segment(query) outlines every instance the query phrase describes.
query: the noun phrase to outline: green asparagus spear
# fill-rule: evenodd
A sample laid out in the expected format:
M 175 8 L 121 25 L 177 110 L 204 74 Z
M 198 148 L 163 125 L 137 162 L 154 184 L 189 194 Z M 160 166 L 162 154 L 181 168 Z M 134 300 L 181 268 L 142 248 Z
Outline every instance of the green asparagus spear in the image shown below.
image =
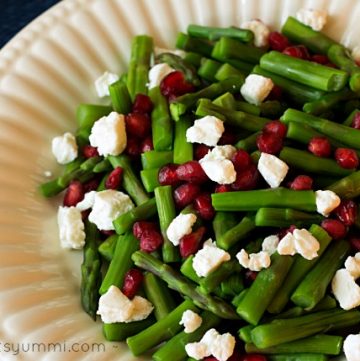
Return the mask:
M 76 113 L 76 117 L 79 129 L 84 129 L 90 131 L 93 125 L 96 121 L 102 117 L 108 115 L 112 111 L 112 107 L 108 106 L 97 105 L 89 104 L 80 104 L 77 109 Z
M 109 161 L 105 158 L 95 165 L 92 171 L 95 173 L 100 173 L 107 172 L 113 169 Z
M 182 164 L 188 161 L 193 160 L 193 145 L 186 140 L 186 132 L 188 128 L 192 125 L 192 119 L 186 116 L 182 116 L 180 120 L 175 123 L 174 151 L 173 152 L 173 163 L 178 164 Z
M 233 228 L 239 222 L 239 218 L 236 213 L 228 212 L 216 212 L 215 216 L 212 223 L 215 236 L 216 241 L 217 240 L 227 232 L 227 230 Z
M 188 52 L 193 52 L 198 53 L 206 57 L 210 57 L 212 52 L 213 46 L 210 42 L 202 39 L 192 37 L 188 35 L 183 33 L 179 33 L 176 40 L 176 48 L 184 50 Z
M 259 132 L 255 132 L 247 137 L 238 141 L 235 145 L 236 148 L 238 149 L 242 149 L 248 152 L 252 152 L 256 150 L 257 148 L 257 143 L 256 143 L 258 135 L 261 133 Z
M 141 171 L 140 172 L 140 176 L 144 187 L 147 192 L 153 192 L 156 188 L 160 186 L 160 184 L 158 180 L 158 175 L 160 168 L 154 168 L 150 169 L 145 169 Z
M 112 105 L 115 111 L 121 114 L 127 114 L 131 111 L 132 103 L 130 95 L 127 86 L 123 81 L 119 80 L 109 86 L 109 91 Z
M 215 75 L 222 64 L 219 62 L 212 59 L 204 58 L 203 58 L 200 66 L 198 69 L 198 74 L 201 78 L 211 82 L 215 82 L 216 80 Z
M 244 78 L 244 73 L 240 71 L 233 66 L 227 63 L 220 65 L 215 73 L 215 79 L 219 81 L 225 80 L 231 77 L 235 77 Z
M 98 250 L 104 259 L 110 262 L 112 260 L 114 252 L 115 252 L 116 244 L 118 239 L 118 235 L 111 235 L 104 241 L 99 245 Z
M 142 168 L 146 170 L 149 169 L 155 168 L 159 168 L 167 164 L 172 162 L 173 158 L 173 152 L 171 151 L 161 151 L 151 150 L 153 151 L 148 151 L 141 154 L 141 156 Z
M 334 192 L 340 197 L 346 199 L 351 199 L 356 197 L 360 195 L 360 171 L 358 171 L 353 173 L 348 176 L 341 179 L 332 184 L 328 187 L 326 188 Z
M 201 38 L 205 38 L 209 40 L 216 40 L 223 36 L 236 39 L 243 42 L 251 42 L 253 39 L 253 34 L 250 30 L 237 28 L 238 27 L 230 27 L 224 28 L 216 27 L 212 27 L 190 24 L 187 29 L 188 34 L 191 36 Z
M 315 353 L 297 353 L 295 354 L 284 354 L 268 355 L 267 359 L 270 361 L 328 361 L 328 357 L 326 355 Z

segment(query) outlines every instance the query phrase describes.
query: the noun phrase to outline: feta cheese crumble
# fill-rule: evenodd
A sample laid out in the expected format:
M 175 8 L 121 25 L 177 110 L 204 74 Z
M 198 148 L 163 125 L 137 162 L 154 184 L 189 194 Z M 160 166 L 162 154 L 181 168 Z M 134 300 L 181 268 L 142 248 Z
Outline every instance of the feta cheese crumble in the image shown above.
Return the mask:
M 104 323 L 112 323 L 123 322 L 127 323 L 135 321 L 139 321 L 147 318 L 153 309 L 152 304 L 146 299 L 140 296 L 136 296 L 131 300 L 124 295 L 118 287 L 112 285 L 105 294 L 102 295 L 99 300 L 99 304 L 97 314 L 99 314 Z
M 296 19 L 303 23 L 304 24 L 311 27 L 313 30 L 318 31 L 322 30 L 325 25 L 327 21 L 327 12 L 325 11 L 313 9 L 308 9 L 304 8 L 299 10 L 296 14 Z
M 244 22 L 241 26 L 241 28 L 251 30 L 254 34 L 254 45 L 257 47 L 263 47 L 268 45 L 269 41 L 270 30 L 262 21 L 257 19 L 255 19 L 248 21 Z
M 279 237 L 276 235 L 271 235 L 265 238 L 264 239 L 262 243 L 262 251 L 266 252 L 270 255 L 274 254 L 277 250 L 277 249 L 279 242 Z
M 186 235 L 190 234 L 192 231 L 192 227 L 195 223 L 197 219 L 196 215 L 192 213 L 186 214 L 182 214 L 180 213 L 177 217 L 173 219 L 168 228 L 166 232 L 167 236 L 169 240 L 174 246 L 178 246 L 180 242 L 181 238 L 182 238 Z
M 78 148 L 75 137 L 72 133 L 67 132 L 60 136 L 54 137 L 52 140 L 52 152 L 56 159 L 59 164 L 66 164 L 74 160 L 78 155 Z
M 187 310 L 183 312 L 182 318 L 179 323 L 180 325 L 184 325 L 184 332 L 187 333 L 191 333 L 193 332 L 201 326 L 202 322 L 202 318 L 196 313 L 191 310 Z
M 120 114 L 116 112 L 111 112 L 110 114 L 101 118 L 95 122 L 91 130 L 91 133 L 89 137 L 89 141 L 92 146 L 97 148 L 99 154 L 104 156 L 111 155 L 115 156 L 121 154 L 125 150 L 127 143 L 127 139 L 125 127 L 125 120 L 124 115 Z
M 95 224 L 99 230 L 114 230 L 113 222 L 117 217 L 135 207 L 133 203 L 128 195 L 119 191 L 109 189 L 95 193 L 92 209 L 88 217 L 89 221 Z
M 345 269 L 347 269 L 352 276 L 356 279 L 360 277 L 360 252 L 357 252 L 354 257 L 350 256 L 348 257 L 345 262 Z
M 357 284 L 356 281 L 352 275 L 347 269 L 343 268 L 338 270 L 333 278 L 331 283 L 332 291 L 335 297 L 339 301 L 340 307 L 345 310 L 349 310 L 354 308 L 360 306 L 360 288 Z
M 59 206 L 58 211 L 57 219 L 59 230 L 59 237 L 61 244 L 61 248 L 72 249 L 82 249 L 85 243 L 85 238 L 84 223 L 83 223 L 80 210 L 74 207 L 65 207 Z
M 203 243 L 203 248 L 198 251 L 195 255 L 193 259 L 193 267 L 196 273 L 200 277 L 206 277 L 210 273 L 220 266 L 223 262 L 230 260 L 230 254 L 223 250 L 217 247 L 214 242 L 210 239 Z
M 95 80 L 95 87 L 97 94 L 100 98 L 110 95 L 109 90 L 109 86 L 119 80 L 119 76 L 116 74 L 109 72 L 106 71 L 99 77 Z
M 290 255 L 292 256 L 296 254 L 295 243 L 295 238 L 292 233 L 289 232 L 280 240 L 278 246 L 277 245 L 277 250 L 280 255 Z
M 345 339 L 343 344 L 343 348 L 346 358 L 347 361 L 360 361 L 360 334 L 349 334 Z
M 194 125 L 187 129 L 186 136 L 187 142 L 192 143 L 201 143 L 210 146 L 216 146 L 223 133 L 225 129 L 223 123 L 223 121 L 214 116 L 205 116 L 205 117 L 195 120 Z
M 260 75 L 255 74 L 251 74 L 246 77 L 245 82 L 242 86 L 240 90 L 241 94 L 245 100 L 249 103 L 253 104 L 258 105 L 264 101 L 271 91 L 274 85 L 271 79 Z
M 148 89 L 151 89 L 155 87 L 160 85 L 161 81 L 170 73 L 176 71 L 166 63 L 155 64 L 150 70 L 149 73 L 149 78 Z
M 245 268 L 249 269 L 252 271 L 259 271 L 262 269 L 270 267 L 271 261 L 269 253 L 262 251 L 255 253 L 248 254 L 243 248 L 236 256 L 236 257 L 239 261 L 240 265 Z
M 319 190 L 315 192 L 316 202 L 317 212 L 325 216 L 326 217 L 336 208 L 340 205 L 341 199 L 333 192 L 329 190 Z
M 85 194 L 83 200 L 79 202 L 76 204 L 76 208 L 80 210 L 80 211 L 84 211 L 89 209 L 92 208 L 95 201 L 96 191 L 90 191 Z
M 274 155 L 265 153 L 261 153 L 260 159 L 259 159 L 257 168 L 264 179 L 269 184 L 271 188 L 275 188 L 279 186 L 286 176 L 289 169 L 288 165 L 280 159 Z

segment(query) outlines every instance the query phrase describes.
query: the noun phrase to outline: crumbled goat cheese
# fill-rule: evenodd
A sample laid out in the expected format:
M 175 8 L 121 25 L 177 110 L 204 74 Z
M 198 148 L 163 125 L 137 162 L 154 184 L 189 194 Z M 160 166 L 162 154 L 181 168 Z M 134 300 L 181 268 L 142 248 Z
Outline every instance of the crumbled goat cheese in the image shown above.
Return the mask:
M 270 255 L 274 254 L 277 250 L 277 249 L 279 242 L 279 237 L 276 235 L 270 235 L 263 240 L 262 245 L 262 251 L 266 252 Z
M 295 255 L 296 251 L 295 246 L 295 239 L 293 235 L 289 232 L 280 240 L 278 245 L 277 250 L 280 255 L 291 255 L 291 256 Z
M 240 265 L 245 268 L 249 269 L 252 271 L 259 271 L 262 269 L 270 267 L 271 261 L 269 253 L 262 251 L 255 253 L 248 254 L 243 248 L 236 256 L 239 261 Z
M 84 223 L 83 223 L 80 210 L 74 207 L 63 207 L 59 206 L 58 211 L 57 219 L 59 230 L 59 237 L 61 244 L 62 248 L 73 249 L 80 249 L 84 247 L 85 241 Z
M 360 277 L 360 252 L 357 252 L 354 257 L 350 256 L 346 259 L 345 264 L 345 269 L 347 269 L 352 276 L 356 279 Z
M 67 132 L 61 136 L 54 137 L 52 140 L 52 152 L 56 159 L 59 164 L 66 164 L 74 160 L 78 155 L 78 148 L 75 137 L 72 133 Z
M 313 9 L 308 9 L 304 8 L 299 10 L 296 14 L 296 19 L 303 23 L 304 24 L 311 27 L 314 30 L 318 31 L 322 30 L 325 25 L 327 21 L 327 12 L 325 11 Z
M 85 194 L 83 200 L 79 202 L 76 204 L 76 208 L 80 210 L 80 211 L 84 211 L 89 209 L 92 208 L 95 201 L 96 191 L 90 191 Z
M 246 101 L 252 104 L 258 105 L 268 96 L 272 89 L 274 85 L 271 79 L 260 75 L 254 74 L 249 74 L 245 80 L 245 82 L 242 86 L 240 90 L 241 94 Z
M 106 71 L 99 77 L 95 80 L 95 85 L 96 91 L 99 97 L 103 97 L 108 96 L 110 95 L 109 90 L 109 86 L 119 80 L 119 76 L 116 74 L 109 72 Z
M 172 67 L 165 63 L 155 64 L 150 70 L 149 73 L 149 79 L 148 88 L 151 89 L 155 87 L 160 85 L 161 81 L 169 74 L 175 71 Z
M 254 45 L 258 47 L 263 47 L 268 45 L 269 41 L 270 29 L 261 21 L 257 19 L 255 19 L 245 22 L 241 25 L 241 28 L 251 30 L 254 34 Z
M 343 344 L 343 348 L 346 358 L 347 361 L 360 361 L 360 334 L 349 334 L 345 339 Z
M 184 325 L 184 332 L 187 333 L 191 333 L 193 332 L 201 326 L 202 322 L 202 318 L 196 313 L 191 310 L 187 310 L 183 312 L 182 318 L 179 323 L 180 325 Z
M 205 117 L 195 120 L 194 125 L 187 129 L 186 134 L 186 138 L 189 143 L 201 143 L 210 146 L 216 146 L 223 133 L 225 129 L 223 123 L 223 121 L 219 119 L 214 116 L 205 116 Z
M 204 344 L 200 342 L 192 342 L 194 343 L 189 343 L 185 345 L 185 350 L 188 356 L 195 359 L 196 360 L 202 360 L 206 357 L 210 356 L 211 354 L 208 349 L 207 345 Z
M 230 254 L 223 250 L 219 248 L 213 243 L 211 239 L 204 242 L 203 248 L 198 251 L 195 255 L 193 259 L 193 267 L 196 273 L 200 277 L 205 277 L 214 270 L 221 264 L 226 261 L 230 260 Z
M 280 159 L 273 155 L 265 153 L 261 153 L 261 155 L 257 166 L 260 173 L 265 180 L 270 186 L 271 188 L 275 188 L 279 186 L 286 176 L 289 169 L 288 165 Z
M 186 55 L 186 52 L 182 50 L 178 49 L 170 49 L 158 47 L 156 47 L 155 46 L 154 51 L 155 56 L 157 56 L 164 53 L 168 53 L 176 55 L 182 58 Z
M 333 192 L 329 190 L 318 190 L 315 192 L 316 202 L 317 212 L 327 217 L 333 210 L 339 206 L 341 201 L 339 197 Z
M 174 246 L 178 246 L 181 239 L 186 235 L 190 234 L 192 231 L 192 227 L 197 219 L 196 215 L 192 213 L 186 214 L 182 214 L 180 213 L 177 217 L 173 219 L 168 228 L 166 232 L 167 236 L 169 240 Z
M 335 297 L 338 301 L 342 309 L 348 310 L 360 306 L 360 288 L 357 284 L 354 278 L 348 270 L 343 268 L 338 270 L 333 278 L 331 283 L 332 291 Z
M 90 222 L 94 223 L 99 230 L 114 230 L 113 222 L 116 218 L 122 214 L 127 212 L 135 207 L 133 203 L 128 195 L 119 191 L 109 189 L 109 190 L 100 191 L 95 194 L 93 206 L 88 218 Z
M 201 160 L 202 161 L 215 160 L 222 160 L 226 159 L 230 160 L 235 153 L 236 153 L 236 149 L 234 146 L 230 145 L 223 145 L 221 146 L 217 146 L 215 147 L 204 156 Z
M 95 122 L 91 130 L 91 133 L 89 137 L 89 141 L 92 146 L 97 148 L 99 154 L 104 156 L 111 155 L 115 156 L 121 154 L 125 150 L 127 143 L 127 139 L 125 125 L 125 120 L 124 115 L 120 114 L 116 112 L 111 112 L 110 114 L 101 118 Z
M 153 309 L 152 303 L 140 296 L 136 296 L 131 300 L 124 295 L 118 287 L 112 285 L 105 294 L 102 295 L 99 300 L 99 304 L 97 314 L 99 314 L 104 323 L 130 322 L 143 320 L 149 316 Z

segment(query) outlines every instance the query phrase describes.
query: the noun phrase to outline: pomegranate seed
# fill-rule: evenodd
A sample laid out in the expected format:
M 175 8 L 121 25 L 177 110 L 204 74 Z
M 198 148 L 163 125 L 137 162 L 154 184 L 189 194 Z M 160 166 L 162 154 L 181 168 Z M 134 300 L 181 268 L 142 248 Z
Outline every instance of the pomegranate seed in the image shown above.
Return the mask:
M 354 117 L 352 123 L 352 125 L 351 126 L 356 129 L 360 129 L 360 112 L 357 112 Z
M 106 180 L 105 184 L 105 188 L 107 189 L 111 189 L 115 190 L 118 189 L 122 181 L 123 170 L 124 169 L 120 167 L 116 167 L 109 175 Z
M 296 190 L 311 190 L 313 185 L 313 179 L 310 177 L 306 175 L 299 175 L 291 182 L 290 187 L 291 189 Z
M 329 141 L 326 137 L 322 137 L 320 136 L 318 137 L 313 137 L 310 141 L 308 145 L 308 150 L 315 155 L 319 157 L 329 157 L 331 154 L 331 145 Z
M 350 244 L 353 250 L 357 252 L 360 252 L 360 237 L 352 236 L 350 239 Z
M 132 108 L 132 112 L 137 113 L 150 114 L 153 108 L 153 104 L 149 96 L 142 94 L 137 94 L 134 101 Z
M 344 148 L 337 148 L 335 152 L 335 159 L 339 166 L 346 169 L 350 169 L 357 168 L 359 165 L 359 159 L 357 154 L 354 149 Z
M 321 64 L 321 65 L 325 65 L 329 63 L 329 60 L 327 56 L 326 55 L 316 54 L 311 56 L 311 61 Z
M 188 183 L 181 185 L 175 189 L 174 194 L 174 200 L 178 208 L 183 208 L 192 202 L 201 191 L 200 187 L 197 185 L 193 183 Z
M 88 217 L 91 212 L 91 209 L 86 210 L 81 212 L 81 217 L 83 221 L 86 221 Z
M 202 159 L 212 148 L 206 145 L 202 144 L 198 144 L 197 146 L 196 144 L 194 155 L 195 155 L 195 159 L 198 160 Z
M 77 180 L 72 180 L 74 181 L 71 181 L 65 193 L 63 201 L 63 205 L 67 207 L 76 206 L 77 203 L 83 200 L 84 196 L 84 191 L 83 186 L 81 182 Z
M 202 219 L 207 220 L 212 220 L 215 215 L 215 211 L 212 205 L 211 197 L 209 193 L 203 193 L 195 198 L 194 203 L 194 207 L 197 212 Z
M 200 227 L 200 228 L 193 232 L 189 234 L 184 236 L 180 241 L 179 246 L 179 250 L 182 257 L 185 258 L 191 255 L 196 253 L 198 250 L 202 239 L 205 233 L 206 229 L 205 227 Z
M 304 45 L 298 45 L 296 46 L 290 46 L 286 48 L 282 51 L 282 53 L 287 55 L 305 60 L 308 60 L 310 57 L 308 50 Z
M 282 34 L 278 32 L 271 32 L 269 36 L 269 44 L 271 49 L 281 52 L 286 48 L 290 46 L 290 43 L 287 37 Z
M 130 156 L 132 157 L 136 157 L 140 155 L 141 153 L 140 145 L 138 139 L 137 139 L 133 137 L 128 137 L 127 140 L 127 144 L 125 152 Z
M 182 72 L 178 71 L 174 71 L 169 74 L 161 81 L 160 85 L 160 89 L 162 94 L 169 99 L 172 99 L 182 95 L 188 93 L 195 91 L 195 87 L 190 83 L 186 81 L 184 76 Z
M 100 230 L 101 234 L 107 237 L 111 236 L 115 234 L 115 231 L 113 230 L 101 230 L 101 232 Z
M 267 133 L 271 133 L 276 135 L 281 138 L 285 138 L 285 137 L 287 133 L 287 128 L 285 124 L 278 120 L 274 120 L 269 122 L 264 126 L 263 131 L 263 132 Z
M 282 92 L 283 94 L 282 88 L 276 85 L 274 85 L 267 98 L 265 99 L 270 100 L 276 100 L 280 101 L 282 98 Z
M 140 148 L 141 153 L 142 153 L 153 150 L 154 149 L 153 145 L 152 136 L 150 135 L 151 136 L 147 136 L 142 142 Z
M 122 289 L 123 294 L 129 298 L 130 299 L 132 299 L 138 291 L 143 281 L 143 274 L 140 270 L 136 269 L 130 269 L 125 275 L 123 284 Z
M 82 149 L 82 153 L 85 158 L 90 158 L 99 156 L 99 154 L 97 148 L 90 145 L 85 145 Z
M 208 178 L 201 166 L 199 162 L 195 161 L 189 161 L 179 166 L 176 170 L 176 173 L 179 180 L 195 183 L 200 184 L 205 182 L 209 179 Z
M 245 273 L 245 281 L 246 285 L 251 285 L 255 280 L 258 274 L 258 272 L 249 270 L 248 269 Z
M 140 138 L 144 138 L 150 133 L 151 127 L 150 117 L 146 114 L 140 113 L 130 113 L 125 117 L 127 135 L 128 134 L 129 134 L 135 137 Z
M 280 152 L 283 146 L 283 140 L 278 136 L 272 133 L 262 132 L 263 133 L 259 134 L 256 140 L 257 146 L 260 151 L 263 152 L 270 154 L 276 154 Z
M 267 360 L 266 356 L 259 354 L 245 354 L 247 355 L 243 355 L 240 359 L 237 360 L 242 361 L 267 361 Z
M 326 219 L 322 221 L 321 225 L 323 229 L 325 229 L 334 240 L 340 239 L 346 236 L 347 230 L 345 226 L 341 221 L 333 219 Z
M 143 233 L 150 231 L 157 231 L 158 229 L 156 223 L 145 221 L 137 221 L 139 222 L 135 222 L 133 226 L 133 234 L 139 241 Z
M 346 226 L 350 226 L 354 224 L 356 220 L 357 214 L 357 205 L 354 201 L 350 200 L 343 200 L 339 206 L 334 210 L 334 212 L 338 219 Z
M 230 185 L 226 184 L 222 184 L 220 185 L 216 185 L 215 189 L 215 193 L 221 193 L 228 192 L 232 191 L 232 189 Z
M 145 252 L 151 253 L 158 249 L 163 243 L 163 239 L 161 234 L 156 230 L 148 230 L 150 231 L 146 231 L 141 235 L 140 240 L 140 249 Z
M 238 149 L 234 154 L 231 159 L 231 160 L 234 165 L 234 167 L 237 172 L 245 170 L 249 168 L 253 163 L 252 159 L 248 152 L 242 149 Z
M 218 142 L 218 145 L 224 145 L 231 144 L 231 145 L 235 144 L 237 139 L 235 134 L 232 132 L 228 130 L 225 130 Z
M 294 230 L 298 228 L 294 225 L 289 226 L 291 227 L 285 228 L 280 229 L 280 230 L 277 234 L 280 240 L 281 239 L 284 237 L 289 233 L 293 233 Z
M 242 171 L 238 171 L 237 173 L 235 182 L 231 184 L 231 188 L 236 191 L 243 190 L 250 190 L 256 188 L 257 185 L 260 177 L 257 168 L 253 163 L 249 168 Z
M 94 178 L 83 184 L 83 188 L 84 194 L 89 192 L 97 190 L 98 186 L 99 186 L 100 182 L 98 178 Z
M 175 185 L 179 183 L 179 179 L 176 171 L 178 167 L 177 165 L 173 164 L 169 164 L 164 166 L 159 170 L 158 176 L 158 180 L 161 185 Z

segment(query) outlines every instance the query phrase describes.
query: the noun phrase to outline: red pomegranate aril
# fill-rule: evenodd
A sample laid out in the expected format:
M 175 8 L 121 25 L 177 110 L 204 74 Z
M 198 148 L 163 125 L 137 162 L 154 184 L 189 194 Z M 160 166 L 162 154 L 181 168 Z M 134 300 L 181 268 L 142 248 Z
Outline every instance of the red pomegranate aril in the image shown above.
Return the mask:
M 329 157 L 331 154 L 331 145 L 329 141 L 326 137 L 316 136 L 318 137 L 313 137 L 310 141 L 308 145 L 308 150 L 315 155 L 319 157 Z
M 201 184 L 207 181 L 209 179 L 208 178 L 198 161 L 189 161 L 187 162 L 182 164 L 177 167 L 176 172 L 177 176 L 179 180 L 185 181 L 193 183 Z
M 227 184 L 219 184 L 217 185 L 216 186 L 214 192 L 217 193 L 221 193 L 228 192 L 232 191 L 231 185 Z
M 137 113 L 150 114 L 153 108 L 153 104 L 149 96 L 142 94 L 137 94 L 135 98 L 134 102 L 132 106 L 132 112 Z
M 82 153 L 84 157 L 88 159 L 89 158 L 100 156 L 99 155 L 97 148 L 90 145 L 85 145 L 82 149 Z
M 169 74 L 161 81 L 160 86 L 161 93 L 167 98 L 172 99 L 187 93 L 194 92 L 195 88 L 192 84 L 186 81 L 183 73 L 179 71 L 174 71 Z
M 194 156 L 196 160 L 199 160 L 203 158 L 212 148 L 204 144 L 199 144 L 195 146 Z
M 112 189 L 114 190 L 118 189 L 122 181 L 123 170 L 124 169 L 120 167 L 116 167 L 109 175 L 106 180 L 105 183 L 105 188 L 108 189 Z
M 74 181 L 71 181 L 65 193 L 63 201 L 63 205 L 67 207 L 76 206 L 77 203 L 83 200 L 84 196 L 84 191 L 83 186 L 81 182 L 77 180 L 72 180 Z
M 309 53 L 307 49 L 304 45 L 299 45 L 295 46 L 290 46 L 286 48 L 282 51 L 282 53 L 290 56 L 305 60 L 308 60 L 310 57 Z
M 350 244 L 353 250 L 357 252 L 360 252 L 360 237 L 353 236 L 351 237 L 350 238 Z
M 245 283 L 246 281 L 247 285 L 251 285 L 252 282 L 255 281 L 256 278 L 258 274 L 258 272 L 249 270 L 248 269 L 245 273 Z
M 205 227 L 200 227 L 195 231 L 189 234 L 184 236 L 180 241 L 179 246 L 179 250 L 182 257 L 185 258 L 197 252 L 200 246 L 201 241 L 205 233 L 206 229 Z
M 134 223 L 133 228 L 133 234 L 139 241 L 143 233 L 150 231 L 157 231 L 158 229 L 156 223 L 145 221 L 138 221 Z
M 245 190 L 251 190 L 256 188 L 260 177 L 259 173 L 256 166 L 253 163 L 249 168 L 242 171 L 238 171 L 237 173 L 235 182 L 231 184 L 231 188 L 236 191 Z
M 159 170 L 158 176 L 158 180 L 161 185 L 175 185 L 179 183 L 179 179 L 176 171 L 178 167 L 177 165 L 173 164 L 169 164 L 164 166 Z
M 290 46 L 290 43 L 287 37 L 282 34 L 278 32 L 271 32 L 269 36 L 269 44 L 271 49 L 274 50 L 281 52 L 285 49 Z
M 245 354 L 247 355 L 243 355 L 238 361 L 267 361 L 267 360 L 266 356 L 259 354 Z
M 259 134 L 256 140 L 257 146 L 260 151 L 265 153 L 272 154 L 278 154 L 281 150 L 283 146 L 283 139 L 278 136 L 272 133 L 265 132 L 261 132 L 263 133 Z
M 163 243 L 163 239 L 161 234 L 156 230 L 148 230 L 150 231 L 146 231 L 141 235 L 140 240 L 140 250 L 150 253 L 153 252 L 159 248 Z
M 125 153 L 132 157 L 136 157 L 140 155 L 141 154 L 141 150 L 139 140 L 133 137 L 128 137 L 127 140 L 127 145 L 125 151 Z
M 271 133 L 276 135 L 281 138 L 285 138 L 285 137 L 287 133 L 287 128 L 285 124 L 278 120 L 274 120 L 269 122 L 264 126 L 263 131 L 263 132 L 267 133 Z
M 143 274 L 140 270 L 132 268 L 125 275 L 123 284 L 122 289 L 123 294 L 129 298 L 130 299 L 132 299 L 138 291 L 143 281 Z
M 83 188 L 84 194 L 89 192 L 97 190 L 98 187 L 100 183 L 100 180 L 98 178 L 94 178 L 90 180 L 83 184 Z
M 150 135 L 151 136 L 147 136 L 142 142 L 140 148 L 141 153 L 142 153 L 153 150 L 154 149 L 153 145 L 152 136 Z
M 178 208 L 183 208 L 193 202 L 193 201 L 196 197 L 201 191 L 200 187 L 197 185 L 193 183 L 186 183 L 182 185 L 181 185 L 174 190 L 174 200 Z
M 346 169 L 353 169 L 358 167 L 359 165 L 359 159 L 357 154 L 354 149 L 344 148 L 337 148 L 335 152 L 335 159 L 339 166 Z
M 205 220 L 211 220 L 213 219 L 215 215 L 215 211 L 212 205 L 211 196 L 207 193 L 203 193 L 196 197 L 193 204 L 194 204 L 194 208 L 200 217 Z
M 321 225 L 323 229 L 325 229 L 334 240 L 340 239 L 346 236 L 347 232 L 346 226 L 341 221 L 333 219 L 326 219 L 322 221 Z
M 356 129 L 360 129 L 360 112 L 356 112 L 356 113 L 353 119 L 352 124 L 351 126 Z
M 325 65 L 329 63 L 329 60 L 327 56 L 325 55 L 320 54 L 316 54 L 311 56 L 311 61 L 318 63 L 322 65 Z
M 358 210 L 357 205 L 354 201 L 350 200 L 343 200 L 339 206 L 334 210 L 334 212 L 337 218 L 346 226 L 350 226 L 354 224 L 356 220 Z
M 113 230 L 101 230 L 101 232 L 100 230 L 101 234 L 107 237 L 114 235 L 116 232 Z
M 279 229 L 281 230 L 277 233 L 277 237 L 278 235 L 279 239 L 281 239 L 287 235 L 289 233 L 293 233 L 294 230 L 298 228 L 294 225 L 289 226 L 291 227 L 285 228 Z
M 144 138 L 150 133 L 151 127 L 151 123 L 150 118 L 147 114 L 139 113 L 130 113 L 125 117 L 127 135 L 128 134 L 129 134 L 135 137 L 140 138 Z
M 311 190 L 313 185 L 313 179 L 310 177 L 306 175 L 298 175 L 291 183 L 290 188 L 294 190 Z
M 274 100 L 281 101 L 283 92 L 281 87 L 274 85 L 267 98 L 265 99 L 268 100 Z
M 235 144 L 236 140 L 237 139 L 235 134 L 232 132 L 228 130 L 225 130 L 218 142 L 218 145 L 224 145 L 231 144 L 231 145 Z
M 253 163 L 252 159 L 248 152 L 242 149 L 238 149 L 234 154 L 231 159 L 235 169 L 237 172 L 245 170 L 249 168 Z

